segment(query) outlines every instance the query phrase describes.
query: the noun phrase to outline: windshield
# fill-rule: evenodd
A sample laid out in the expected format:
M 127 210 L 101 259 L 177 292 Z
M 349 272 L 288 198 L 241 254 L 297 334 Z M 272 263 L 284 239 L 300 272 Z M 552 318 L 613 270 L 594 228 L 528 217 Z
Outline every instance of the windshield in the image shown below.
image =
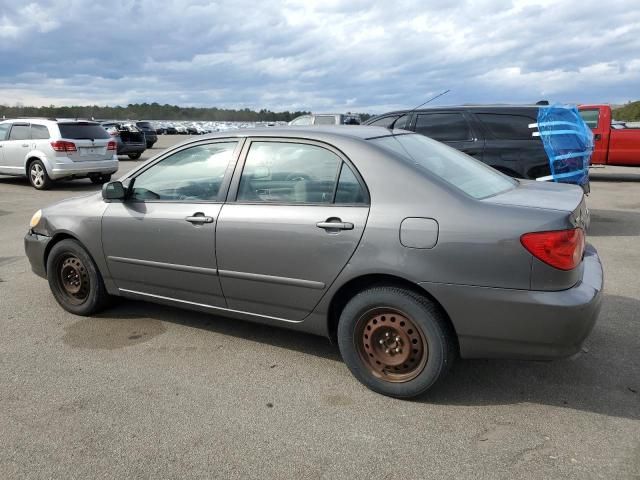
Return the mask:
M 517 182 L 511 178 L 476 160 L 448 146 L 418 134 L 405 134 L 375 138 L 370 141 L 402 157 L 408 161 L 427 171 L 474 198 L 481 199 L 515 188 Z

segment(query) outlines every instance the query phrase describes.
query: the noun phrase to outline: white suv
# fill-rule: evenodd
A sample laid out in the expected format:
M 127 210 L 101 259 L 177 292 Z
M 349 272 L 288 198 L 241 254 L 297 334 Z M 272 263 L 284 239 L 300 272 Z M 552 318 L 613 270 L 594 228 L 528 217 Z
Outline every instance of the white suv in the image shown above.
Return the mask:
M 41 190 L 49 188 L 54 180 L 74 178 L 90 178 L 93 183 L 100 184 L 109 181 L 112 174 L 118 170 L 117 145 L 103 127 L 96 122 L 72 120 L 40 119 L 35 118 L 0 121 L 0 174 L 26 176 L 34 188 Z

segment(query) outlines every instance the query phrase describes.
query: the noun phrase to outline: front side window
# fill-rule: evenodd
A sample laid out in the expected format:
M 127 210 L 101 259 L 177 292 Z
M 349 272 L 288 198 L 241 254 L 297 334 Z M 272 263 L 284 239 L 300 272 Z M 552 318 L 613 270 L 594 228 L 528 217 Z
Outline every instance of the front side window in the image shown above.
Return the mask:
M 39 125 L 33 124 L 31 126 L 31 138 L 34 139 L 49 139 L 50 135 L 47 127 L 43 125 Z
M 9 123 L 3 123 L 5 124 L 0 124 L 0 141 L 3 141 L 7 139 L 7 137 L 11 124 Z
M 232 158 L 237 141 L 195 146 L 185 149 L 173 154 L 147 169 L 135 178 L 132 193 L 132 199 L 139 201 L 180 201 L 187 202 L 210 201 L 217 201 L 228 164 Z
M 23 140 L 30 139 L 30 129 L 29 125 L 13 125 L 9 136 L 9 140 Z
M 532 135 L 533 129 L 529 128 L 529 125 L 537 122 L 537 118 L 530 117 L 519 115 L 504 114 L 478 113 L 477 116 L 493 137 L 497 139 L 512 140 L 519 140 L 532 139 Z
M 590 110 L 579 110 L 580 115 L 584 121 L 589 127 L 589 128 L 594 129 L 598 128 L 599 118 L 599 110 L 595 109 Z
M 370 141 L 395 154 L 405 161 L 422 169 L 437 177 L 472 197 L 479 199 L 485 198 L 515 188 L 517 182 L 509 177 L 486 165 L 452 148 L 420 135 L 409 134 L 382 137 L 369 140 Z
M 471 131 L 467 122 L 462 114 L 453 112 L 454 113 L 438 113 L 420 114 L 417 116 L 415 132 L 439 141 L 463 141 L 472 139 Z
M 240 181 L 237 200 L 245 202 L 302 203 L 332 203 L 333 195 L 341 160 L 338 156 L 326 149 L 318 146 L 305 144 L 278 142 L 253 142 L 250 147 Z

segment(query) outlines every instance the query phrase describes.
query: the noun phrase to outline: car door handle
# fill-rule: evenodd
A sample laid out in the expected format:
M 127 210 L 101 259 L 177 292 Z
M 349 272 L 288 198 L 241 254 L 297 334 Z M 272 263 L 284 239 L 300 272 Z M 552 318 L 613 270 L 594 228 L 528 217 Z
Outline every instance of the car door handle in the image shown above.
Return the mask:
M 338 221 L 330 221 L 333 219 L 328 219 L 327 221 L 315 223 L 317 227 L 327 230 L 354 230 L 354 224 L 349 222 L 343 222 L 339 219 L 335 219 Z
M 185 220 L 190 223 L 195 224 L 213 223 L 214 219 L 212 218 L 214 217 L 206 216 L 201 212 L 197 212 L 192 216 L 186 217 Z
M 22 147 L 29 147 L 29 144 L 22 144 Z

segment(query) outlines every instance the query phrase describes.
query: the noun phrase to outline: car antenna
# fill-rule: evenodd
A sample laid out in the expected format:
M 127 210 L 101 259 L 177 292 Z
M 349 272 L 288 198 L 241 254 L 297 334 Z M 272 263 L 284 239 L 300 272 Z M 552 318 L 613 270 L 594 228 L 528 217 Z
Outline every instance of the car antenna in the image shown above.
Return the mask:
M 412 113 L 423 106 L 444 95 L 450 92 L 450 89 L 448 89 L 431 98 L 425 102 L 415 107 L 409 111 L 404 114 L 402 114 L 395 119 L 387 128 L 392 131 L 394 126 L 396 122 L 402 117 L 406 115 L 408 115 Z

